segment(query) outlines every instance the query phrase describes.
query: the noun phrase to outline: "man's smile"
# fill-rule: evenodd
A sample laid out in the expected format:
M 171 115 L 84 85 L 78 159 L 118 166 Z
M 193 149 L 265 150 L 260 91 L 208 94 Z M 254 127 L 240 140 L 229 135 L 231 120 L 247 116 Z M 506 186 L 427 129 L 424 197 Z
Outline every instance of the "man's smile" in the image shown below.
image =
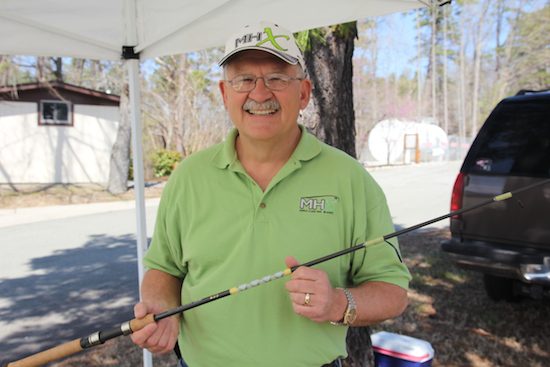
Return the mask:
M 280 110 L 280 105 L 277 101 L 272 99 L 261 103 L 259 103 L 251 99 L 248 99 L 243 106 L 243 110 L 250 114 L 255 115 L 271 115 L 275 113 Z

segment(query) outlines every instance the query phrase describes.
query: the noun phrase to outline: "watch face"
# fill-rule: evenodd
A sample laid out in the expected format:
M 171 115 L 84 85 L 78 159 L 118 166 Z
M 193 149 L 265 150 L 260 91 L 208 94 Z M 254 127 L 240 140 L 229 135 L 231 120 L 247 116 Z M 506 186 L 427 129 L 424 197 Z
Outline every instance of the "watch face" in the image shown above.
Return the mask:
M 356 309 L 348 309 L 345 314 L 344 318 L 343 323 L 347 325 L 352 324 L 355 320 L 357 316 L 356 311 Z

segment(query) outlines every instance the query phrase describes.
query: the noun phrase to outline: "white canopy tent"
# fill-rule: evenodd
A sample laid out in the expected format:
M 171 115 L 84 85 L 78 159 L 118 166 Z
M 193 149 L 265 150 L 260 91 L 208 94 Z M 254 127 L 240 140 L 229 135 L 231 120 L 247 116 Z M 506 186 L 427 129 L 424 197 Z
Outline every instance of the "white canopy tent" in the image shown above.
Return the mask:
M 299 31 L 329 25 L 347 22 L 367 17 L 405 11 L 422 6 L 419 0 L 292 0 L 96 0 L 92 1 L 72 0 L 1 0 L 0 8 L 0 55 L 62 56 L 92 59 L 125 60 L 129 76 L 136 206 L 139 279 L 143 274 L 142 257 L 147 245 L 145 220 L 144 182 L 141 138 L 139 75 L 139 59 L 182 53 L 223 45 L 228 34 L 251 20 L 266 20 L 278 23 L 293 31 Z M 150 365 L 150 355 L 144 363 Z

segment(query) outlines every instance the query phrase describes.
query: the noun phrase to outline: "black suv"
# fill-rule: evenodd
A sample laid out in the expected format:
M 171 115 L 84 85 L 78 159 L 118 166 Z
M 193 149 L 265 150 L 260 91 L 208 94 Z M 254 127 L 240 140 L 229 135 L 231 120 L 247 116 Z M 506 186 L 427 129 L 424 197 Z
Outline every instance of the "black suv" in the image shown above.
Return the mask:
M 453 218 L 450 222 L 451 240 L 444 242 L 442 248 L 457 265 L 482 272 L 487 293 L 494 300 L 517 300 L 523 295 L 529 295 L 535 298 L 550 296 L 550 183 L 523 192 L 508 200 L 497 202 Z M 548 179 L 550 175 L 550 90 L 537 92 L 523 90 L 515 96 L 504 99 L 494 109 L 478 133 L 464 161 L 454 185 L 451 202 L 451 210 L 469 207 L 500 194 Z

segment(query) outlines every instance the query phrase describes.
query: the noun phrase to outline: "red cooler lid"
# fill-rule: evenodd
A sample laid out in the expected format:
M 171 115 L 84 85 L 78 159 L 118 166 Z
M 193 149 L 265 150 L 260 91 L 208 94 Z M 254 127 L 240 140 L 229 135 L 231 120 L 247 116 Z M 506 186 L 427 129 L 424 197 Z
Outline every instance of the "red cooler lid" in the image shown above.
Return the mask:
M 422 363 L 433 359 L 434 354 L 434 350 L 430 343 L 426 341 L 408 336 L 382 331 L 371 335 L 371 339 L 374 352 L 385 355 L 413 362 Z

